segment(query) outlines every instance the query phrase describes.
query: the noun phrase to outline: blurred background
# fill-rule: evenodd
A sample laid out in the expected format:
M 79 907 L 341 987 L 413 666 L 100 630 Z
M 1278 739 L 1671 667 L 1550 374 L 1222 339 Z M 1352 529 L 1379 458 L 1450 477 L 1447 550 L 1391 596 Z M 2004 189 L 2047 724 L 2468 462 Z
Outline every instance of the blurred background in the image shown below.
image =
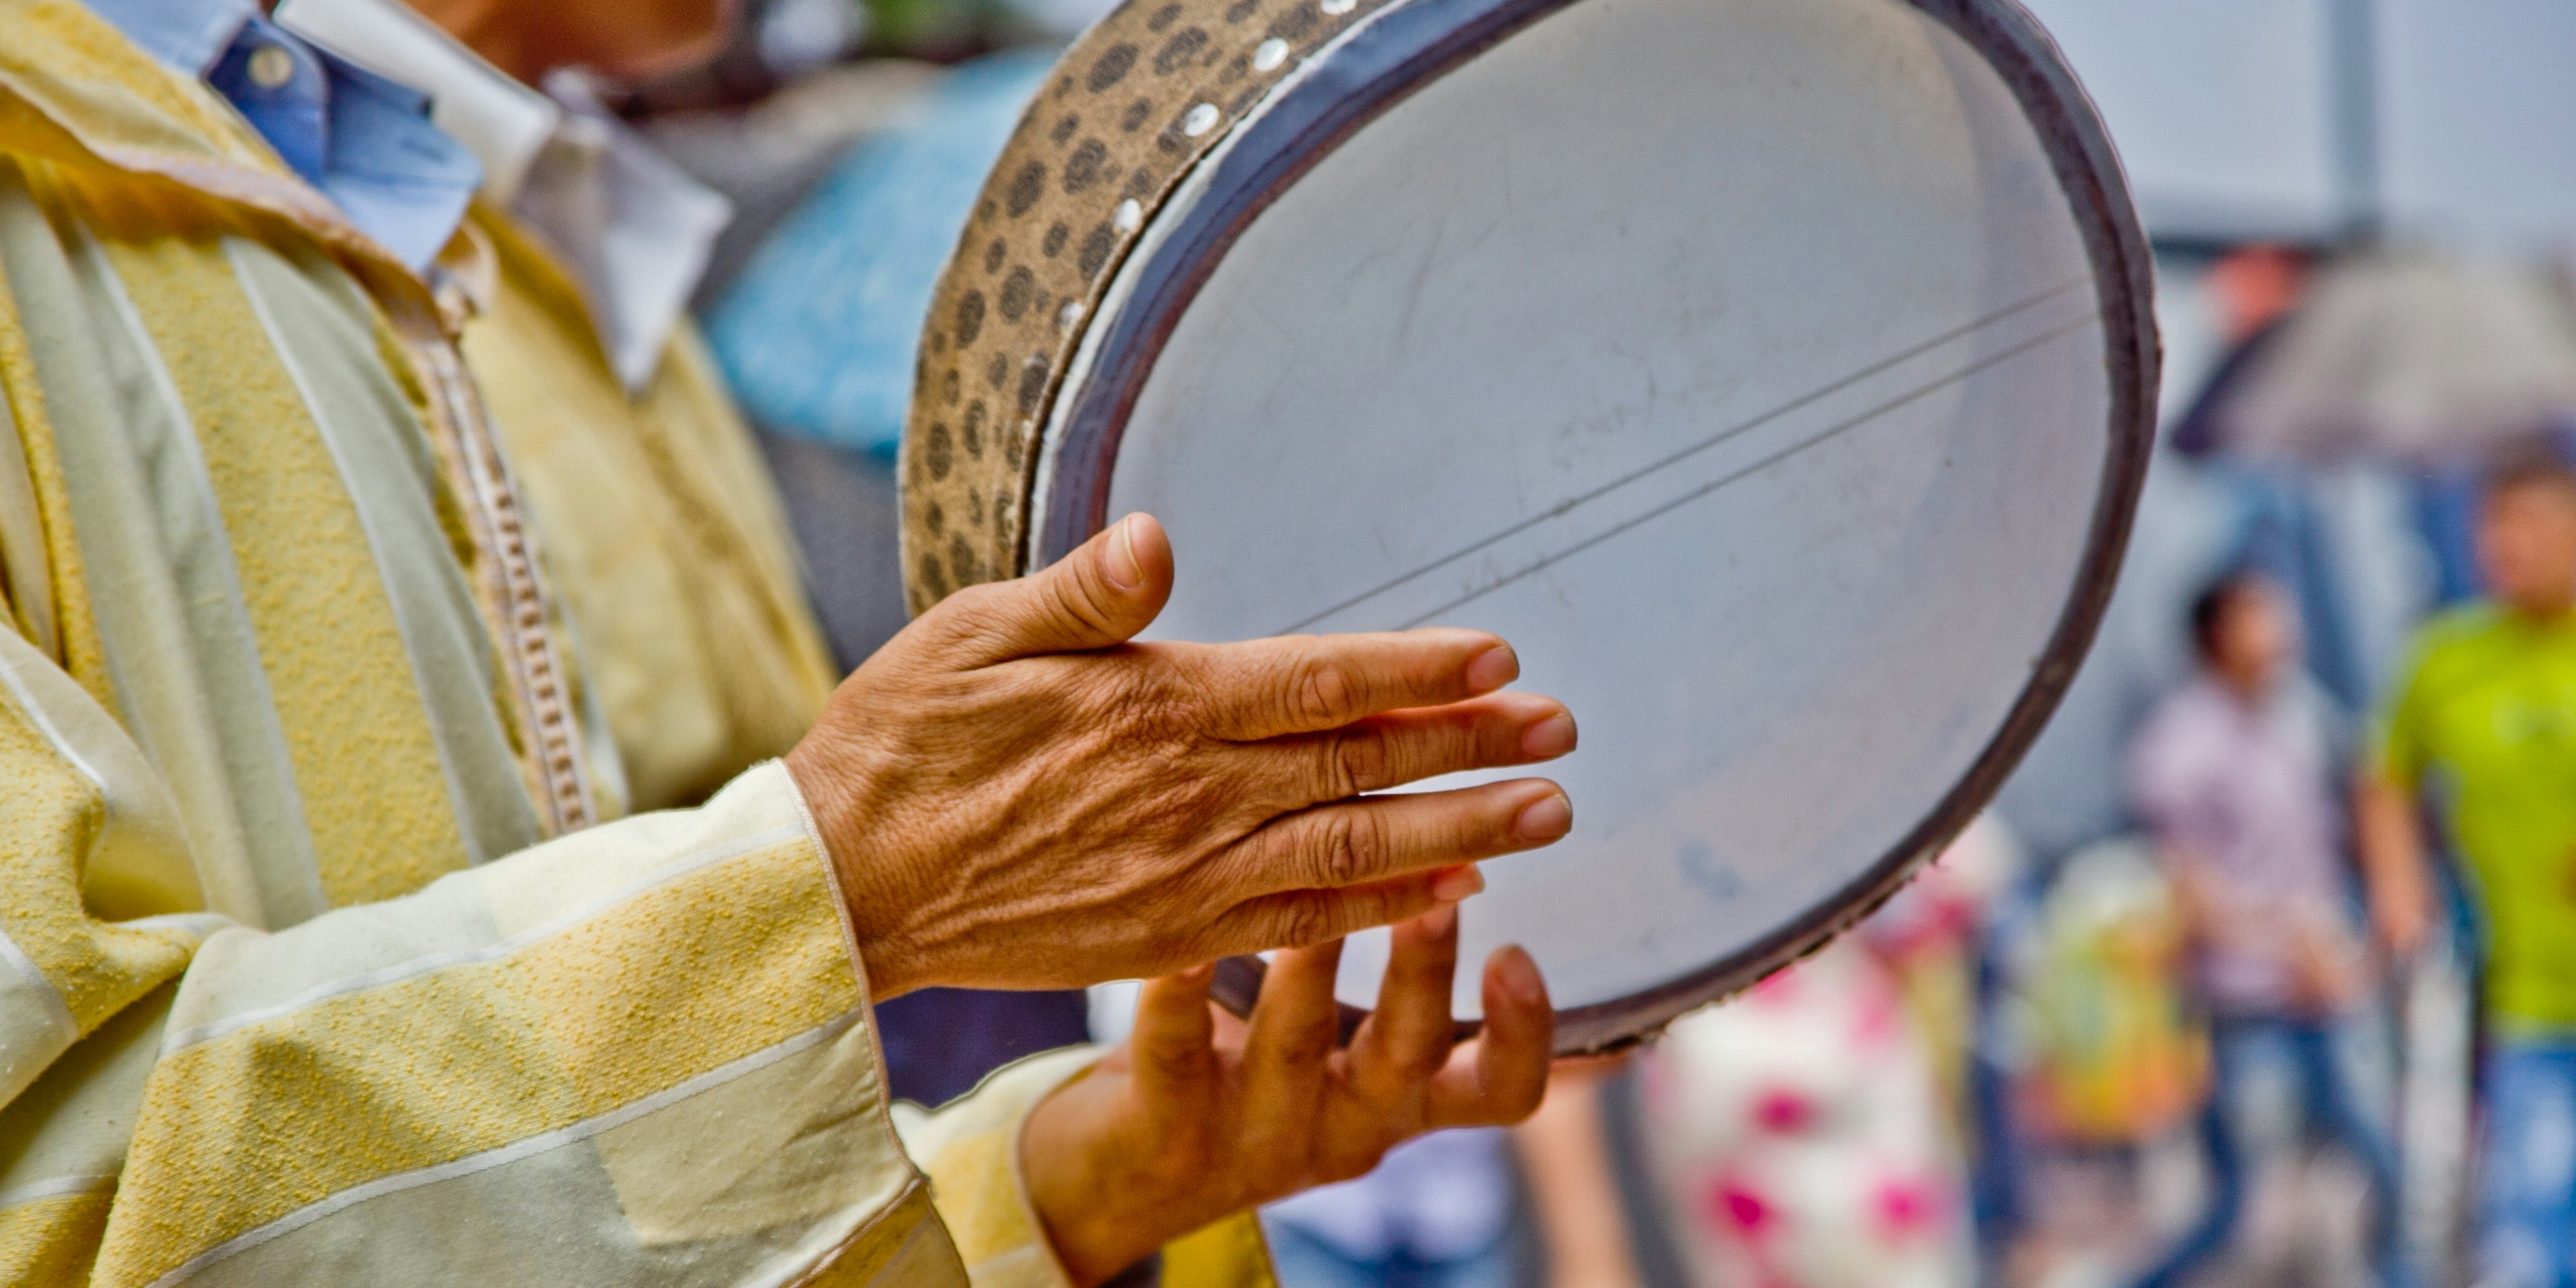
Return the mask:
M 1438 1288 L 1789 1288 L 1793 1286 L 2576 1283 L 2576 1049 L 2531 1000 L 2499 1002 L 2485 947 L 2498 910 L 2456 848 L 2452 815 L 2404 792 L 2376 822 L 2356 817 L 2355 778 L 2396 773 L 2440 715 L 2398 709 L 2417 662 L 2460 642 L 2517 531 L 2547 547 L 2576 500 L 2564 471 L 2576 403 L 2576 8 L 2569 0 L 2031 0 L 2108 118 L 2155 246 L 2165 357 L 2162 437 L 2118 594 L 2096 648 L 2052 726 L 1990 811 L 1923 879 L 1846 941 L 1627 1058 L 1564 1070 L 1538 1120 L 1513 1132 L 1445 1133 L 1399 1151 L 1373 1176 L 1281 1204 L 1266 1220 L 1285 1288 L 1402 1284 Z M 922 312 L 982 178 L 1057 50 L 1104 7 L 1098 0 L 759 0 L 721 60 L 681 79 L 619 90 L 619 107 L 737 210 L 696 300 L 711 344 L 760 430 L 800 535 L 818 605 L 844 665 L 858 662 L 903 623 L 892 474 Z M 1017 1054 L 1122 1032 L 1126 1000 L 1115 986 L 1085 994 L 914 993 L 882 1009 L 896 1093 L 936 1103 Z M 2392 927 L 2384 908 L 2408 837 L 2426 842 L 2421 925 Z M 2576 798 L 2576 733 L 2553 727 L 2516 764 Z M 2576 710 L 2576 674 L 2560 654 L 2500 662 Z M 2576 902 L 2576 848 L 2563 884 L 2542 903 Z

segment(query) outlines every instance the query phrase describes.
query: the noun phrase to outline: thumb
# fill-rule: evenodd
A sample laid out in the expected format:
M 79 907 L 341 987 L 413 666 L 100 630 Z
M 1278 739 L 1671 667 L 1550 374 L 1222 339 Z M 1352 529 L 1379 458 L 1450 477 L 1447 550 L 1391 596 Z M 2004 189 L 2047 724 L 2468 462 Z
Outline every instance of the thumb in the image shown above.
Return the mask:
M 1154 621 L 1172 591 L 1173 563 L 1168 538 L 1156 520 L 1145 514 L 1131 514 L 1115 523 L 1048 568 L 1009 582 L 991 584 L 952 596 L 941 607 L 952 606 L 957 628 L 971 641 L 964 649 L 978 666 L 1034 655 L 1102 649 L 1125 642 Z

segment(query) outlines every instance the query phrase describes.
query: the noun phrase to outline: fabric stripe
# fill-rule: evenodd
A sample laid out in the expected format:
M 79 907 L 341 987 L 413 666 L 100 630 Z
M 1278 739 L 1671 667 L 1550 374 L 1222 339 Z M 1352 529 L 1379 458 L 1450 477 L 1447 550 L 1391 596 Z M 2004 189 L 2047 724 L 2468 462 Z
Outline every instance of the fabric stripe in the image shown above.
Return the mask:
M 74 521 L 42 383 L 7 268 L 8 254 L 0 249 L 0 396 L 16 426 L 16 444 L 27 468 L 42 532 L 42 570 L 53 612 L 54 640 L 43 654 L 63 668 L 99 703 L 112 708 L 117 700 L 89 598 L 86 566 L 73 534 Z M 22 194 L 26 186 L 14 160 L 0 156 L 0 208 L 13 204 L 12 191 Z
M 869 1037 L 861 1022 L 834 1037 L 596 1133 L 504 1164 L 376 1195 L 199 1270 L 188 1284 L 256 1288 L 287 1282 L 367 1285 L 371 1288 L 436 1288 L 463 1283 L 740 1288 L 780 1284 L 838 1256 L 879 1254 L 921 1220 L 920 1179 L 879 1124 Z M 944 1281 L 897 1278 L 888 1282 L 928 1288 Z
M 499 711 L 490 636 L 432 501 L 442 489 L 427 440 L 375 344 L 375 313 L 343 273 L 308 252 L 292 263 L 267 246 L 231 237 L 224 244 L 236 277 L 328 447 L 368 538 L 438 751 L 468 863 L 482 863 L 541 840 L 535 807 Z M 379 870 L 350 873 L 334 884 L 334 897 L 384 897 L 419 885 L 436 871 L 389 858 Z
M 0 1104 L 5 1104 L 36 1079 L 51 1060 L 78 1039 L 79 1028 L 62 997 L 33 961 L 6 933 L 0 933 Z M 0 1195 L 0 1207 L 7 1204 L 6 1195 Z
M 41 651 L 51 656 L 58 648 L 54 610 L 43 528 L 33 476 L 6 391 L 0 391 L 0 597 L 6 598 L 22 632 Z
M 40 1199 L 12 1207 L 0 1208 L 0 1281 L 16 1285 L 65 1285 L 86 1283 L 99 1236 L 109 1216 L 112 1193 L 83 1193 Z
M 260 923 L 277 928 L 310 917 L 325 907 L 310 828 L 259 638 L 254 634 L 225 515 L 216 498 L 194 417 L 175 386 L 156 337 L 147 329 L 120 273 L 87 225 L 83 225 L 77 268 L 86 269 L 91 291 L 103 304 L 100 332 L 121 342 L 105 346 L 129 411 L 128 427 L 155 501 L 160 530 L 202 668 L 234 790 L 233 801 L 247 833 L 260 902 Z
M 158 1064 L 103 1265 L 117 1276 L 148 1281 L 218 1245 L 360 1184 L 477 1155 L 621 1108 L 781 1043 L 863 1005 L 816 855 L 793 842 L 700 869 L 497 962 L 458 966 L 338 998 L 182 1050 Z M 259 956 L 223 952 L 226 941 L 264 942 L 239 932 L 212 940 L 193 973 L 261 969 Z M 749 798 L 780 822 L 777 801 L 755 781 Z M 292 954 L 303 931 L 267 941 Z M 440 884 L 472 889 L 480 871 Z M 595 832 L 555 843 L 576 847 Z
M 300 844 L 300 820 L 290 836 L 259 836 L 250 825 L 253 817 L 273 823 L 283 808 L 273 791 L 285 767 L 276 752 L 273 713 L 243 690 L 255 680 L 256 664 L 236 615 L 230 637 L 205 617 L 224 618 L 224 588 L 210 585 L 210 564 L 229 564 L 217 531 L 165 532 L 163 522 L 190 519 L 185 488 L 156 489 L 133 435 L 159 423 L 167 410 L 147 395 L 134 406 L 104 356 L 125 349 L 112 320 L 99 317 L 96 297 L 15 169 L 0 170 L 0 252 L 44 396 L 107 663 L 121 711 L 172 792 L 203 865 L 247 876 L 261 891 L 263 915 L 292 916 L 318 903 L 309 885 L 303 890 L 258 847 Z M 199 574 L 184 583 L 174 555 Z M 249 727 L 264 715 L 273 723 L 265 731 Z
M 0 1282 L 15 1284 L 83 1284 L 108 1217 L 134 1115 L 150 1065 L 159 1023 L 176 988 L 166 985 L 149 998 L 114 1017 L 56 1061 L 33 1087 L 0 1109 Z
M 593 1146 L 628 1227 L 641 1248 L 671 1252 L 730 1239 L 773 1237 L 777 1231 L 818 1221 L 840 1221 L 843 1229 L 823 1231 L 814 1251 L 828 1249 L 857 1220 L 897 1199 L 921 1179 L 881 1116 L 885 1099 L 872 1032 L 861 1025 L 818 1047 L 814 1047 L 597 1136 Z
M 114 1191 L 118 1177 L 113 1173 L 63 1177 L 0 1191 L 0 1209 L 15 1207 L 46 1199 L 80 1194 L 107 1193 Z
M 501 862 L 454 873 L 403 899 L 345 909 L 300 927 L 289 938 L 244 932 L 218 935 L 206 942 L 191 971 L 185 1007 L 172 1019 L 174 1029 L 216 1024 L 244 1011 L 275 1007 L 311 989 L 432 956 L 472 952 L 595 902 L 601 891 L 650 886 L 654 875 L 740 839 L 786 826 L 792 821 L 783 766 L 772 764 L 750 771 L 704 808 L 643 816 L 559 839 Z
M 96 786 L 70 766 L 18 712 L 15 698 L 0 690 L 0 839 L 0 926 L 73 1018 L 73 1034 L 101 1022 L 183 968 L 199 937 L 190 927 L 99 923 L 82 908 L 78 881 L 81 850 L 102 831 L 104 809 Z M 32 1067 L 41 1068 L 61 1047 L 63 1035 L 40 995 L 13 989 L 27 1005 L 6 1018 L 13 1064 L 8 1081 L 22 1086 L 29 1069 L 16 1061 L 32 1056 Z
M 20 641 L 20 647 L 13 647 L 6 641 L 0 641 L 0 683 L 16 701 L 22 713 L 70 765 L 88 780 L 104 796 L 107 792 L 106 778 L 66 738 L 48 714 L 47 705 L 32 692 L 22 649 L 32 649 Z
M 111 922 L 209 907 L 176 809 L 140 749 L 88 693 L 24 641 L 0 631 L 0 685 L 62 761 L 87 780 L 100 797 L 106 818 L 90 842 L 78 877 L 88 911 Z M 247 886 L 223 892 L 221 907 L 256 913 L 256 892 Z
M 395 984 L 450 967 L 493 962 L 593 918 L 638 895 L 718 863 L 799 838 L 797 828 L 778 828 L 691 856 L 674 865 L 535 926 L 479 948 L 426 955 L 366 973 L 324 983 L 287 1000 L 170 1032 L 163 1045 L 164 1057 L 252 1025 L 289 1015 L 321 1002 Z
M 341 470 L 285 366 L 267 346 L 237 342 L 264 330 L 216 234 L 122 238 L 111 229 L 107 251 L 186 404 L 237 564 L 247 619 L 257 639 L 296 783 L 301 789 L 319 890 L 335 906 L 403 893 L 428 876 L 464 865 L 464 849 L 450 787 L 393 608 Z
M 117 1187 L 127 1145 L 153 1061 L 161 1026 L 177 988 L 167 983 L 134 1005 L 109 1019 L 56 1060 L 34 1084 L 0 1110 L 0 1210 L 68 1197 L 112 1194 Z
M 342 1191 L 211 1248 L 152 1281 L 152 1288 L 175 1284 L 216 1263 L 367 1200 L 503 1166 L 599 1134 L 831 1040 L 863 1020 L 865 1010 L 854 1010 L 789 1040 L 612 1111 L 455 1161 L 386 1176 Z
M 794 1283 L 794 1288 L 866 1288 L 878 1284 L 958 1283 L 965 1275 L 952 1242 L 933 1213 L 928 1185 L 916 1185 L 823 1265 Z

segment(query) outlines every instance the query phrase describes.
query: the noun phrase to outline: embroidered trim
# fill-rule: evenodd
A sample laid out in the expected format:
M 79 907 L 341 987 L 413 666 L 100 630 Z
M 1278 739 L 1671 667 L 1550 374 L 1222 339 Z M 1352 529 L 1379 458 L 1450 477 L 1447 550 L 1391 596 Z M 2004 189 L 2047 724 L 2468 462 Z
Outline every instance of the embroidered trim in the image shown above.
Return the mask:
M 413 309 L 391 310 L 395 328 L 426 376 L 433 434 L 465 510 L 479 556 L 476 581 L 529 743 L 521 759 L 548 836 L 579 830 L 599 820 L 585 769 L 566 671 L 552 633 L 547 594 L 509 471 L 477 391 L 444 327 Z

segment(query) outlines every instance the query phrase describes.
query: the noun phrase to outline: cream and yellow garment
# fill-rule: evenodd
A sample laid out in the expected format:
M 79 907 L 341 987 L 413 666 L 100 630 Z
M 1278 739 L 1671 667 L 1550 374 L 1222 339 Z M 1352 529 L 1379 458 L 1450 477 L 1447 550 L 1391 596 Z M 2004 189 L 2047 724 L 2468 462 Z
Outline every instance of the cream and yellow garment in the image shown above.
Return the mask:
M 810 726 L 838 678 L 805 597 L 784 514 L 755 445 L 694 329 L 682 323 L 653 377 L 631 397 L 615 377 L 579 289 L 546 249 L 503 217 L 478 203 L 469 225 L 493 249 L 494 283 L 465 325 L 460 347 L 516 473 L 582 665 L 582 677 L 622 764 L 603 797 L 625 796 L 637 810 L 696 802 L 758 759 L 782 754 Z
M 1013 1172 L 1021 1114 L 1087 1058 L 1077 1052 L 1020 1066 L 951 1110 L 894 1118 L 883 1095 L 866 994 L 819 844 L 783 769 L 753 767 L 703 807 L 600 824 L 561 629 L 530 550 L 517 489 L 454 347 L 464 292 L 426 287 L 308 190 L 208 91 L 144 58 L 72 0 L 0 0 L 0 860 L 0 1282 L 17 1283 L 500 1283 L 1016 1285 L 1060 1282 Z M 1237 1224 L 1194 1243 L 1238 1242 L 1192 1278 L 1258 1278 Z

